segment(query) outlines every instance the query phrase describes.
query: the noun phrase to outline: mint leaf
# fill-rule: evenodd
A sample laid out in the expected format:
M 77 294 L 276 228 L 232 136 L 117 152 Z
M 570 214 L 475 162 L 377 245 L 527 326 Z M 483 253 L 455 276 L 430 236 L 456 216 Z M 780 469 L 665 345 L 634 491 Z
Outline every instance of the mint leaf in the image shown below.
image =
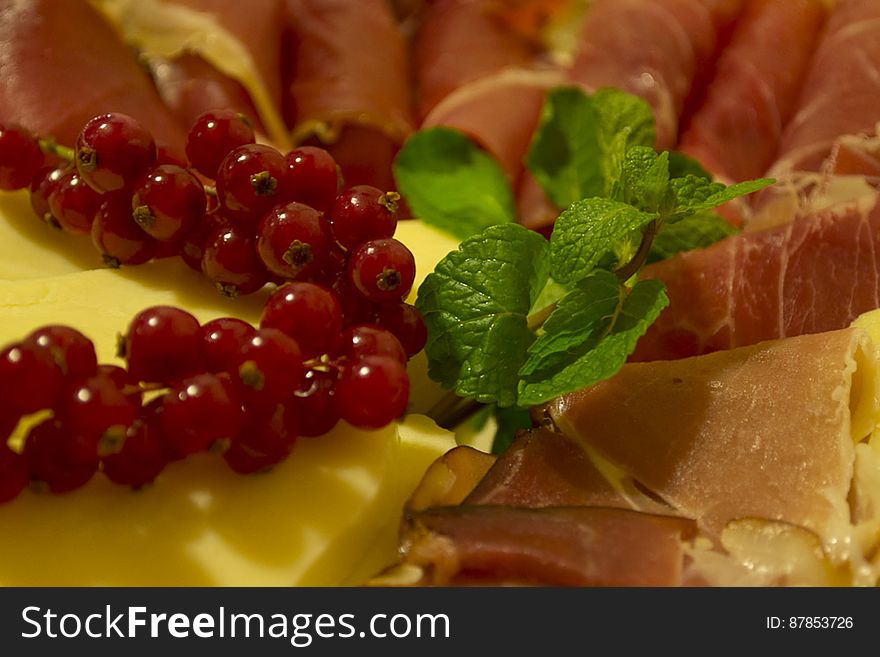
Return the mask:
M 615 136 L 623 130 L 627 133 L 627 144 L 631 146 L 652 146 L 655 140 L 655 122 L 652 110 L 646 101 L 638 97 L 615 88 L 602 88 L 592 95 L 592 99 L 601 120 L 600 145 L 607 146 Z
M 676 212 L 693 212 L 711 209 L 743 195 L 749 194 L 764 188 L 774 183 L 774 179 L 760 179 L 738 183 L 727 187 L 723 183 L 713 182 L 690 174 L 681 178 L 673 179 L 670 184 Z
M 532 426 L 531 414 L 529 409 L 511 407 L 509 408 L 495 408 L 495 415 L 497 426 L 491 450 L 492 454 L 500 454 L 505 451 L 514 440 L 518 431 L 525 429 L 530 429 Z
M 529 348 L 529 356 L 519 371 L 520 377 L 518 402 L 520 406 L 538 405 L 560 395 L 592 385 L 611 376 L 619 370 L 634 349 L 637 341 L 668 303 L 663 284 L 653 280 L 639 282 L 630 292 L 620 284 L 614 274 L 603 270 L 597 270 L 561 301 L 544 326 L 544 333 Z
M 469 238 L 441 261 L 420 287 L 416 305 L 423 314 L 430 335 L 425 349 L 429 360 L 429 376 L 445 387 L 454 389 L 459 395 L 483 402 L 497 402 L 500 407 L 515 405 L 517 395 L 517 373 L 535 336 L 526 323 L 529 310 L 547 283 L 547 242 L 539 235 L 514 223 L 489 227 L 479 235 Z
M 671 178 L 680 178 L 691 175 L 711 181 L 713 177 L 697 160 L 677 151 L 673 151 L 669 153 L 669 169 Z
M 677 222 L 665 225 L 658 235 L 654 238 L 647 263 L 654 262 L 668 258 L 680 252 L 707 247 L 739 231 L 716 213 L 708 211 L 703 211 L 684 218 Z
M 669 184 L 669 154 L 665 152 L 659 154 L 652 148 L 644 146 L 636 146 L 629 149 L 624 160 L 621 174 L 619 199 L 644 210 L 658 211 L 666 195 Z
M 416 133 L 409 138 L 395 159 L 393 170 L 398 189 L 405 198 L 415 216 L 461 239 L 477 234 L 487 226 L 516 221 L 512 191 L 503 172 L 492 156 L 480 149 L 464 134 L 450 128 L 436 127 Z
M 600 198 L 589 198 L 575 203 L 558 217 L 550 241 L 549 260 L 551 276 L 560 284 L 568 287 L 590 274 L 605 256 L 616 248 L 620 242 L 631 237 L 632 233 L 640 230 L 652 221 L 658 218 L 659 214 L 643 212 L 626 203 Z

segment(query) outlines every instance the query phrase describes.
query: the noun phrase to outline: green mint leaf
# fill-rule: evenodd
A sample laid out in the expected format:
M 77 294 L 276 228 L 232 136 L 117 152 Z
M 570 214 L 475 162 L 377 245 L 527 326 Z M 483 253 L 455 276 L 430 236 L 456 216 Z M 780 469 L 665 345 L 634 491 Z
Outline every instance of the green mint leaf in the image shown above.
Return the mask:
M 511 407 L 509 408 L 495 408 L 495 417 L 497 426 L 491 450 L 492 454 L 498 455 L 504 452 L 514 440 L 518 431 L 532 428 L 531 414 L 529 410 L 524 408 Z
M 697 160 L 677 151 L 673 151 L 669 153 L 669 169 L 671 178 L 680 178 L 691 175 L 711 181 L 713 177 Z
M 454 389 L 460 396 L 486 403 L 495 402 L 502 407 L 515 405 L 517 395 L 517 373 L 526 357 L 526 350 L 536 337 L 527 325 L 527 316 L 534 302 L 547 284 L 547 242 L 543 237 L 516 224 L 504 224 L 491 227 L 465 241 L 441 261 L 420 287 L 416 305 L 423 314 L 429 333 L 426 351 L 429 361 L 429 376 L 445 387 Z
M 600 198 L 588 198 L 573 204 L 557 219 L 550 241 L 549 260 L 551 276 L 558 283 L 569 288 L 580 279 L 588 276 L 609 252 L 613 252 L 625 240 L 633 240 L 631 235 L 659 217 L 658 213 L 643 212 L 626 203 Z
M 519 372 L 520 377 L 518 402 L 520 406 L 534 406 L 559 396 L 594 384 L 615 374 L 633 351 L 638 340 L 669 302 L 661 282 L 652 280 L 639 282 L 630 292 L 611 272 L 597 270 L 589 277 L 581 281 L 576 289 L 563 299 L 544 325 L 544 332 L 529 348 L 529 355 Z
M 425 222 L 446 231 L 461 240 L 475 234 L 491 225 L 515 222 L 515 212 L 512 191 L 503 172 L 492 156 L 476 146 L 468 137 L 458 131 L 442 126 L 414 133 L 406 142 L 394 161 L 393 170 L 398 189 L 405 198 L 414 214 Z
M 702 211 L 671 224 L 666 224 L 653 241 L 647 263 L 654 262 L 668 258 L 680 252 L 707 247 L 739 231 L 716 213 L 709 211 Z
M 618 199 L 644 210 L 658 211 L 666 196 L 669 185 L 669 152 L 657 153 L 653 148 L 645 146 L 634 146 L 627 151 L 623 164 Z
M 751 181 L 747 181 L 728 186 L 689 174 L 681 178 L 672 179 L 670 185 L 674 199 L 675 213 L 690 213 L 714 208 L 740 196 L 752 193 L 764 188 L 774 183 L 774 179 L 759 179 Z
M 631 146 L 652 146 L 655 140 L 655 122 L 652 110 L 646 101 L 638 97 L 615 88 L 603 88 L 594 93 L 592 98 L 599 115 L 601 123 L 600 139 L 605 147 L 620 131 L 627 131 L 627 144 Z

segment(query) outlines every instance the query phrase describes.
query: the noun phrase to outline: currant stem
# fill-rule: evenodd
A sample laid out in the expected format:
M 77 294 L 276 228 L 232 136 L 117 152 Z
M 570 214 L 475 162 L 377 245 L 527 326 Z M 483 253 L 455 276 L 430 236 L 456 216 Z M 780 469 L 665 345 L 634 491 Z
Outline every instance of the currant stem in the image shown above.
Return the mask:
M 63 146 L 59 144 L 52 138 L 38 138 L 38 144 L 40 148 L 44 153 L 57 156 L 67 162 L 72 162 L 75 154 L 74 149 Z

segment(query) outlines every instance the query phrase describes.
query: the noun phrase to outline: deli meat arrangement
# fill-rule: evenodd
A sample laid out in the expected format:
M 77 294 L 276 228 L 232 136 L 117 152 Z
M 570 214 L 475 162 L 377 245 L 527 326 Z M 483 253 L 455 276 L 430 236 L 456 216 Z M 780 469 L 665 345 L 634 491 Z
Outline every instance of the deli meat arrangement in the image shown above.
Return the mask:
M 95 0 L 0 0 L 0 393 L 0 525 L 2 562 L 22 560 L 56 523 L 59 565 L 42 573 L 0 569 L 0 584 L 70 583 L 645 586 L 878 586 L 880 576 L 880 0 Z M 190 501 L 171 514 L 174 495 Z

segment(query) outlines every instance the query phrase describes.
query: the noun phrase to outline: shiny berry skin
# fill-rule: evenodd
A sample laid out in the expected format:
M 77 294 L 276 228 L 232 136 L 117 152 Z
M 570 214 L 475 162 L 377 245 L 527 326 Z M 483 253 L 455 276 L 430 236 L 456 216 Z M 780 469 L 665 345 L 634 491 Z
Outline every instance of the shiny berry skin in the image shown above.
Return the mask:
M 342 309 L 335 295 L 328 289 L 312 283 L 300 282 L 292 282 L 279 287 L 266 302 L 260 321 L 261 328 L 277 329 L 297 341 L 305 359 L 334 351 L 342 329 Z
M 123 265 L 137 265 L 146 263 L 156 255 L 158 243 L 140 228 L 133 218 L 130 199 L 126 194 L 109 195 L 101 205 L 95 216 L 91 229 L 92 242 L 101 255 L 104 262 L 108 267 L 118 268 Z
M 60 181 L 67 171 L 67 167 L 60 167 L 46 169 L 34 177 L 30 187 L 30 203 L 34 213 L 39 219 L 54 228 L 61 229 L 60 225 L 52 212 L 49 199 L 52 193 L 58 186 Z
M 204 373 L 184 380 L 163 397 L 159 422 L 166 441 L 178 455 L 182 456 L 204 451 L 216 443 L 230 441 L 238 434 L 243 422 L 242 404 L 235 386 L 229 376 Z
M 332 155 L 324 149 L 312 146 L 303 146 L 293 150 L 285 156 L 289 167 L 290 197 L 294 201 L 308 205 L 322 212 L 326 212 L 332 205 L 338 193 L 340 178 L 339 169 Z
M 63 230 L 75 234 L 89 234 L 91 229 L 94 218 L 104 200 L 103 196 L 87 185 L 76 171 L 72 169 L 62 175 L 49 195 L 49 205 L 51 213 Z
M 369 323 L 374 322 L 377 306 L 363 296 L 355 287 L 346 275 L 341 275 L 334 283 L 332 288 L 342 308 L 343 322 L 345 326 L 362 323 Z
M 427 341 L 427 328 L 420 312 L 415 306 L 402 302 L 401 303 L 382 306 L 377 313 L 377 323 L 395 335 L 405 349 L 408 356 L 412 357 L 423 349 Z
M 63 424 L 67 433 L 65 443 L 69 458 L 76 463 L 90 462 L 102 455 L 116 451 L 121 447 L 126 432 L 137 417 L 139 406 L 119 388 L 111 378 L 100 374 L 76 382 L 66 387 L 57 405 L 56 416 Z
M 15 498 L 29 484 L 30 476 L 26 459 L 9 448 L 4 441 L 0 441 L 0 504 L 8 502 Z
M 219 227 L 229 227 L 230 221 L 222 215 L 212 213 L 204 216 L 202 220 L 189 232 L 185 236 L 179 250 L 180 256 L 189 267 L 202 274 L 202 262 L 207 241 Z
M 277 405 L 273 413 L 248 413 L 243 426 L 237 437 L 232 442 L 229 448 L 222 456 L 232 470 L 240 474 L 247 474 L 265 471 L 287 458 L 293 449 L 298 436 L 298 426 L 296 410 L 291 403 Z
M 272 328 L 261 328 L 245 343 L 240 352 L 237 371 L 238 379 L 242 384 L 243 399 L 249 410 L 264 412 L 289 399 L 299 387 L 303 373 L 303 358 L 298 343 L 280 331 Z
M 395 359 L 405 365 L 408 359 L 405 350 L 397 338 L 390 332 L 378 326 L 369 324 L 359 324 L 347 328 L 342 335 L 340 350 L 340 354 L 348 357 L 353 361 L 361 360 L 364 356 L 387 356 Z
M 172 165 L 159 165 L 151 170 L 136 187 L 132 201 L 133 218 L 142 230 L 157 240 L 177 242 L 200 223 L 206 211 L 207 201 L 203 185 L 192 173 L 180 167 Z
M 403 415 L 406 409 L 409 393 L 409 380 L 404 365 L 394 358 L 383 356 L 367 356 L 353 363 L 344 371 L 337 384 L 335 396 L 336 402 L 341 418 L 353 426 L 366 429 L 382 427 Z
M 299 422 L 299 431 L 302 436 L 313 437 L 324 435 L 334 428 L 340 418 L 335 401 L 335 390 L 337 377 L 335 372 L 322 372 L 310 369 L 305 375 L 300 388 L 296 393 L 292 403 L 296 405 Z
M 118 452 L 109 454 L 102 458 L 102 470 L 109 480 L 116 484 L 138 488 L 152 483 L 168 463 L 167 450 L 162 433 L 156 421 L 150 421 L 150 414 L 142 415 L 128 428 L 121 448 Z
M 217 194 L 221 205 L 237 217 L 246 217 L 255 222 L 272 207 L 285 199 L 288 192 L 288 172 L 287 163 L 283 155 L 274 148 L 260 144 L 248 144 L 236 148 L 225 157 L 218 170 L 216 181 Z
M 327 263 L 332 243 L 323 218 L 317 210 L 301 203 L 291 203 L 277 207 L 266 214 L 260 222 L 257 231 L 257 249 L 261 259 L 269 271 L 279 276 L 290 279 L 308 276 L 322 270 Z
M 37 141 L 31 133 L 22 127 L 14 124 L 0 124 L 0 190 L 13 190 L 22 189 L 29 186 L 44 162 L 44 156 Z
M 50 353 L 31 344 L 17 343 L 0 351 L 0 402 L 7 409 L 22 415 L 53 407 L 62 389 L 63 374 Z
M 63 375 L 69 379 L 89 377 L 97 373 L 98 366 L 96 353 L 93 343 L 88 338 L 78 331 L 70 327 L 59 325 L 49 325 L 36 330 L 27 337 L 24 343 L 49 354 L 60 369 Z
M 74 462 L 70 458 L 66 446 L 67 432 L 61 423 L 52 418 L 50 418 L 31 428 L 25 439 L 23 453 L 32 480 L 39 483 L 53 493 L 65 493 L 79 488 L 87 483 L 97 470 L 99 460 L 81 463 Z
M 268 280 L 268 274 L 256 250 L 256 239 L 251 235 L 252 230 L 240 225 L 231 223 L 217 226 L 206 239 L 202 263 L 202 270 L 208 278 L 213 281 L 218 291 L 224 296 L 232 298 L 253 293 L 262 288 Z
M 240 146 L 255 143 L 255 134 L 250 121 L 243 115 L 230 110 L 219 109 L 205 112 L 196 119 L 187 136 L 186 147 L 186 154 L 193 168 L 209 178 L 216 179 L 218 169 L 225 156 L 232 150 Z
M 351 254 L 348 264 L 349 279 L 363 296 L 376 303 L 398 302 L 408 294 L 412 287 L 415 276 L 415 260 L 408 248 L 395 239 L 382 239 L 365 242 Z
M 150 132 L 131 116 L 119 113 L 110 113 L 95 117 L 87 122 L 76 141 L 74 161 L 83 180 L 96 191 L 107 192 L 117 191 L 133 185 L 143 173 L 155 163 L 157 156 L 156 144 Z
M 336 198 L 328 214 L 328 220 L 333 237 L 345 248 L 351 250 L 368 241 L 389 238 L 394 235 L 397 223 L 397 204 L 400 197 L 396 192 L 385 192 L 368 185 L 359 185 L 346 190 Z
M 109 364 L 100 364 L 97 369 L 98 374 L 109 378 L 117 388 L 123 392 L 136 407 L 140 407 L 142 403 L 142 392 L 137 381 L 133 380 L 128 371 L 118 366 Z
M 191 314 L 181 309 L 169 306 L 155 306 L 140 312 L 132 320 L 124 337 L 120 342 L 120 356 L 125 358 L 130 376 L 138 382 L 172 383 L 201 371 L 204 365 L 200 327 L 198 320 Z
M 204 324 L 201 329 L 203 352 L 205 356 L 205 365 L 208 372 L 216 373 L 223 372 L 234 372 L 238 365 L 239 352 L 244 344 L 256 334 L 256 329 L 248 323 L 235 318 L 219 318 Z

